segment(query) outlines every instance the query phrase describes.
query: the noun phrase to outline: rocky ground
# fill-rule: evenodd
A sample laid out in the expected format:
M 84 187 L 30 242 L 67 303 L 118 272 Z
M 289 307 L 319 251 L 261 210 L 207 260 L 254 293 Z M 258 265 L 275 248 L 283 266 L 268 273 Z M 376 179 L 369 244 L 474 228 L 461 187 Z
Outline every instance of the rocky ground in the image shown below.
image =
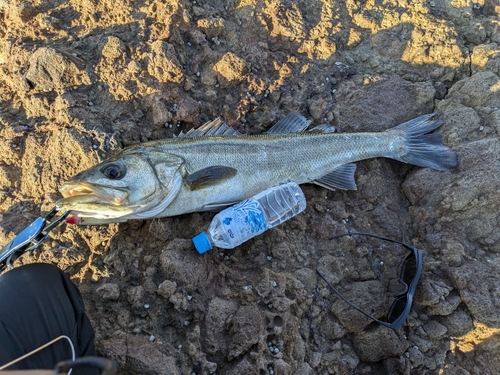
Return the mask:
M 61 226 L 43 247 L 19 262 L 51 262 L 65 270 L 80 287 L 96 331 L 98 354 L 118 360 L 122 374 L 478 374 L 500 374 L 500 213 L 500 143 L 500 3 L 496 0 L 366 0 L 281 0 L 101 0 L 0 0 L 0 238 L 2 245 L 42 213 L 46 214 L 60 197 L 57 188 L 70 177 L 130 144 L 169 137 L 220 116 L 230 125 L 248 133 L 262 133 L 289 112 L 298 111 L 317 124 L 327 122 L 342 132 L 382 130 L 422 114 L 438 111 L 444 113 L 443 142 L 458 153 L 461 167 L 449 174 L 378 158 L 358 163 L 356 192 L 329 191 L 316 186 L 303 186 L 309 205 L 303 214 L 233 250 L 197 254 L 189 239 L 207 226 L 214 214 L 206 213 L 93 227 Z M 424 251 L 424 268 L 409 319 L 398 332 L 374 324 L 340 300 L 315 274 L 317 268 L 356 304 L 381 318 L 390 305 L 404 249 L 361 238 L 327 239 L 348 230 L 370 232 L 414 244 Z

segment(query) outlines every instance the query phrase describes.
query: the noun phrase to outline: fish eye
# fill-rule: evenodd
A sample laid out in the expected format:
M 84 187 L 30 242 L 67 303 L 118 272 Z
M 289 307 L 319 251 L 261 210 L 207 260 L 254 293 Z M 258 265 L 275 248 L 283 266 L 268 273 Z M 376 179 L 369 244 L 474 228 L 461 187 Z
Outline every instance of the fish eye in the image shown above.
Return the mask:
M 123 167 L 117 164 L 111 164 L 106 166 L 101 169 L 101 173 L 107 177 L 107 178 L 114 179 L 118 179 L 122 178 L 125 174 L 125 171 Z

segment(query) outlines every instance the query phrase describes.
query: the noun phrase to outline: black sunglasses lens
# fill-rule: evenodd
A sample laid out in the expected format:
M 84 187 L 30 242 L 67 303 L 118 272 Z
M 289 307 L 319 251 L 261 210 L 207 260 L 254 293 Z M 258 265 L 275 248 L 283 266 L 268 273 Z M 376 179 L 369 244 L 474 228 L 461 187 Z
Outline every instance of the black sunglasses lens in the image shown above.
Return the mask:
M 414 278 L 417 272 L 417 262 L 414 252 L 412 255 L 407 257 L 402 267 L 401 272 L 401 279 L 405 284 L 409 286 L 411 282 Z
M 387 321 L 390 323 L 394 322 L 397 319 L 402 315 L 407 305 L 407 295 L 403 295 L 395 300 L 392 305 L 389 312 L 387 317 Z

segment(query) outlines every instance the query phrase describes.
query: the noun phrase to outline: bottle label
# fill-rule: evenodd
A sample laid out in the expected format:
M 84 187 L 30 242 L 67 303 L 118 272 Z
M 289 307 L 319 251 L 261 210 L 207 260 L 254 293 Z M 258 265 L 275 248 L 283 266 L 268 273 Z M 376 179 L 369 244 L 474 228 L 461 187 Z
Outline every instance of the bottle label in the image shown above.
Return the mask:
M 227 234 L 234 240 L 241 243 L 267 230 L 267 225 L 259 204 L 253 199 L 247 199 L 223 211 L 225 216 L 222 219 L 222 223 Z

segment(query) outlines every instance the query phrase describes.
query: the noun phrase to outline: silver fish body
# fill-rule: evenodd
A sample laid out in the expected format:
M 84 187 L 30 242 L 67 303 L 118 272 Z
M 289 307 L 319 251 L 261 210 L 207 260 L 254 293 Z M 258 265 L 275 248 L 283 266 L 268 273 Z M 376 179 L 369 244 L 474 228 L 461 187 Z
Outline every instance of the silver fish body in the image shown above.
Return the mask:
M 315 132 L 303 132 L 309 123 L 299 114 L 291 114 L 277 124 L 267 133 L 259 135 L 209 135 L 220 132 L 221 123 L 211 123 L 182 137 L 149 142 L 127 148 L 108 160 L 87 171 L 80 173 L 60 188 L 64 198 L 58 201 L 57 205 L 60 210 L 71 210 L 81 224 L 96 224 L 144 218 L 172 216 L 198 211 L 217 210 L 245 199 L 286 179 L 291 179 L 299 184 L 316 183 L 327 188 L 355 189 L 354 174 L 356 161 L 378 157 L 386 157 L 421 166 L 448 171 L 457 165 L 456 155 L 440 143 L 440 133 L 426 134 L 441 125 L 443 119 L 437 114 L 425 115 L 394 128 L 380 133 L 354 133 L 338 134 L 322 128 Z

